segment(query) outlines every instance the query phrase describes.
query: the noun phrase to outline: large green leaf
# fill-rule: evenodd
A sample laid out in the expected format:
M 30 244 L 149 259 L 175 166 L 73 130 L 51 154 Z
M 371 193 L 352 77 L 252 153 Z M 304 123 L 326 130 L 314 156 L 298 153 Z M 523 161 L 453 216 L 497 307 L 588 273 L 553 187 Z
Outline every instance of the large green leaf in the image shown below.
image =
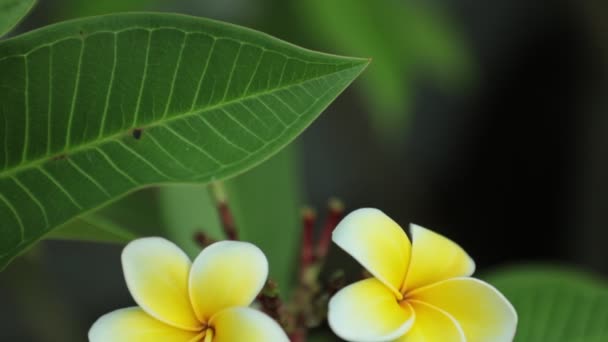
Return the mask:
M 44 239 L 74 240 L 104 242 L 124 244 L 135 238 L 146 236 L 166 236 L 166 231 L 162 219 L 162 208 L 159 202 L 159 191 L 157 187 L 149 187 L 131 193 L 91 213 L 80 215 L 57 227 L 45 235 Z
M 494 285 L 512 302 L 519 316 L 519 321 L 515 341 L 524 342 L 566 341 L 593 342 L 608 341 L 608 283 L 577 271 L 553 266 L 521 266 L 502 270 L 486 277 L 488 281 Z
M 119 243 L 125 243 L 138 237 L 139 236 L 113 222 L 105 217 L 97 214 L 90 214 L 77 217 L 71 221 L 61 226 L 47 234 L 44 238 L 52 239 L 90 241 Z
M 35 4 L 35 0 L 0 0 L 0 36 L 2 36 L 9 31 L 21 21 Z
M 232 176 L 254 166 L 282 148 L 312 122 L 318 115 L 367 66 L 367 60 L 340 57 L 305 50 L 258 32 L 220 22 L 179 15 L 149 13 L 112 15 L 71 21 L 47 27 L 0 43 L 0 139 L 3 147 L 0 151 L 0 267 L 4 266 L 18 253 L 53 228 L 80 214 L 94 209 L 134 189 L 151 184 L 178 182 L 204 183 Z

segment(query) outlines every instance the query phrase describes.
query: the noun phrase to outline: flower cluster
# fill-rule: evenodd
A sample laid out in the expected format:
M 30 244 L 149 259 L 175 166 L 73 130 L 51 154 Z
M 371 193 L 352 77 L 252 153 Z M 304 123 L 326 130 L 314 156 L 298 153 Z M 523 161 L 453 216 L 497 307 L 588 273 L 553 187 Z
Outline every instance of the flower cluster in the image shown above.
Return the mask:
M 475 269 L 475 264 L 462 248 L 445 237 L 416 225 L 410 226 L 412 243 L 400 226 L 379 210 L 366 208 L 354 211 L 339 223 L 332 236 L 334 242 L 357 260 L 372 276 L 341 289 L 329 300 L 328 321 L 331 328 L 339 337 L 348 341 L 454 342 L 507 342 L 513 339 L 517 323 L 517 316 L 511 304 L 492 286 L 471 276 Z M 120 309 L 99 318 L 89 331 L 89 341 L 94 342 L 159 342 L 163 341 L 190 342 L 283 342 L 289 339 L 277 322 L 262 312 L 249 307 L 265 284 L 268 273 L 268 263 L 263 253 L 255 246 L 247 242 L 223 241 L 214 243 L 203 250 L 192 264 L 184 252 L 172 243 L 162 238 L 144 238 L 133 241 L 125 247 L 122 256 L 123 269 L 128 288 L 139 307 Z

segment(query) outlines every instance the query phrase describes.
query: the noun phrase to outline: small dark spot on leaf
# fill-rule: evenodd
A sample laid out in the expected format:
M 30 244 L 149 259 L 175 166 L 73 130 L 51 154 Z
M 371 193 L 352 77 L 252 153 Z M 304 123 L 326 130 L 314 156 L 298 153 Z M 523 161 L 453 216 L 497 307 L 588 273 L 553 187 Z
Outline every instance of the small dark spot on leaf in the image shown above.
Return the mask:
M 137 140 L 139 140 L 141 137 L 143 130 L 140 128 L 135 128 L 132 132 L 133 137 Z
M 80 30 L 79 33 L 81 36 L 84 36 L 84 31 Z
M 58 154 L 60 155 L 53 156 L 51 159 L 55 161 L 58 160 L 62 160 L 67 158 L 67 154 Z

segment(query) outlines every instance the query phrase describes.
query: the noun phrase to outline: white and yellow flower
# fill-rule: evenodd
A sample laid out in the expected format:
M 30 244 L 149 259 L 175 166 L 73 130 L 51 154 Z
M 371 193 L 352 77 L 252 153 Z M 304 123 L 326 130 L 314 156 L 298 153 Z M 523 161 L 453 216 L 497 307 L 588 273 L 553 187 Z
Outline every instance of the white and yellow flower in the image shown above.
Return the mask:
M 122 254 L 122 266 L 128 288 L 135 301 L 140 306 L 117 310 L 103 316 L 96 321 L 89 331 L 89 341 L 94 342 L 228 342 L 254 341 L 285 342 L 289 339 L 276 321 L 263 313 L 248 307 L 253 301 L 265 284 L 268 273 L 268 262 L 261 250 L 248 242 L 223 241 L 212 244 L 203 250 L 192 264 L 186 254 L 174 244 L 162 238 L 151 237 L 135 240 L 127 245 Z
M 480 280 L 470 277 L 475 269 L 475 264 L 462 248 L 445 237 L 416 225 L 410 225 L 412 244 L 401 227 L 378 209 L 364 208 L 353 212 L 343 219 L 333 233 L 332 240 L 353 257 L 372 274 L 372 278 L 359 281 L 342 289 L 330 300 L 328 318 L 330 326 L 337 335 L 349 341 L 452 342 L 503 342 L 512 341 L 517 326 L 517 314 L 506 298 L 492 286 Z

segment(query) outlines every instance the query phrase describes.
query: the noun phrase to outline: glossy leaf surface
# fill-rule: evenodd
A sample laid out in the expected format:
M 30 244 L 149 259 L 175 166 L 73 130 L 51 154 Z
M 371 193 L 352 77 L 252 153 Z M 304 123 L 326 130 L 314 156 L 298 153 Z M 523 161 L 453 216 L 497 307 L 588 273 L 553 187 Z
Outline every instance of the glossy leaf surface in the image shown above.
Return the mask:
M 0 267 L 52 228 L 136 189 L 151 184 L 183 182 L 204 183 L 233 176 L 250 168 L 274 154 L 306 128 L 367 65 L 367 60 L 339 57 L 305 50 L 255 31 L 211 20 L 171 14 L 132 13 L 96 17 L 60 23 L 0 43 L 0 166 Z

